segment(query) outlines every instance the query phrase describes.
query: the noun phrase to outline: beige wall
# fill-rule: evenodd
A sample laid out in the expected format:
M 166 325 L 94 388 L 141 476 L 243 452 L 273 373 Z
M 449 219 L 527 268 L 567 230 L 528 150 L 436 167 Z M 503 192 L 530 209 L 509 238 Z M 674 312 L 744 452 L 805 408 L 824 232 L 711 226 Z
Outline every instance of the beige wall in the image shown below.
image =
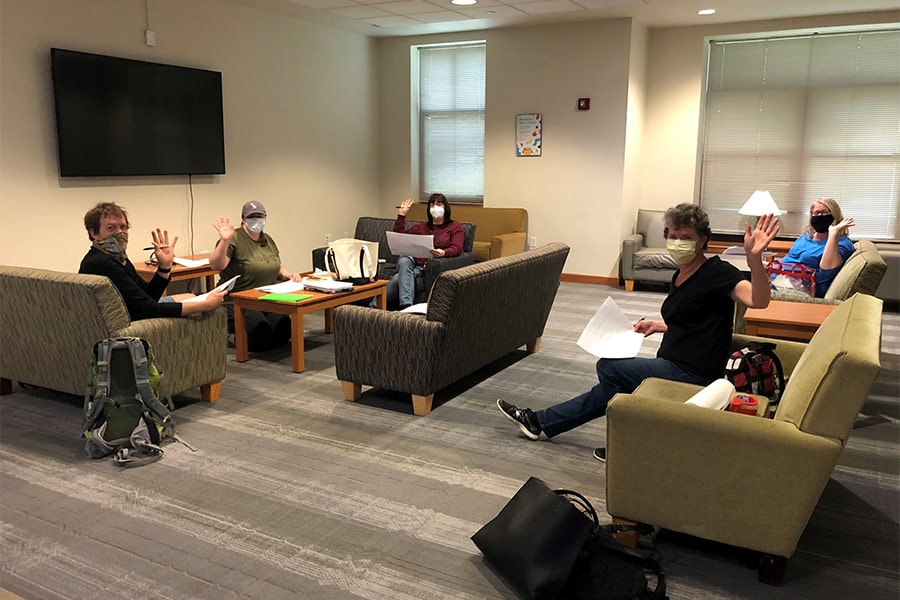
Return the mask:
M 705 36 L 898 21 L 898 11 L 695 27 L 645 29 L 625 19 L 576 24 L 514 28 L 449 35 L 383 39 L 379 42 L 382 210 L 389 215 L 398 199 L 415 194 L 415 177 L 410 168 L 410 126 L 409 47 L 415 44 L 487 39 L 485 206 L 524 206 L 529 212 L 529 234 L 542 243 L 561 240 L 573 247 L 565 269 L 567 273 L 617 277 L 622 235 L 631 231 L 638 207 L 663 209 L 680 202 L 695 202 Z M 543 112 L 543 157 L 515 158 L 513 150 L 515 113 Z M 574 109 L 577 97 L 592 97 L 591 112 L 581 114 Z
M 623 19 L 576 24 L 503 29 L 446 36 L 384 39 L 380 41 L 380 69 L 382 205 L 387 213 L 398 200 L 415 193 L 415 176 L 410 167 L 410 46 L 419 43 L 481 39 L 487 40 L 485 151 L 485 205 L 525 207 L 529 213 L 529 234 L 540 244 L 558 240 L 573 246 L 565 271 L 571 273 L 608 273 L 615 270 L 620 238 L 617 225 L 615 236 L 599 235 L 604 223 L 619 223 L 622 219 L 622 201 L 631 22 Z M 515 115 L 540 112 L 544 121 L 542 157 L 515 157 Z M 579 97 L 591 97 L 591 111 L 578 112 L 575 105 Z
M 637 207 L 659 208 L 694 199 L 704 37 L 730 33 L 897 21 L 900 14 L 888 12 L 717 26 L 645 30 L 626 19 L 407 38 L 382 38 L 377 40 L 220 0 L 153 0 L 150 4 L 158 45 L 151 49 L 143 45 L 144 0 L 0 0 L 0 262 L 74 271 L 87 246 L 81 217 L 97 200 L 115 200 L 128 207 L 135 227 L 129 255 L 142 261 L 150 227 L 167 227 L 181 237 L 178 249 L 187 254 L 191 235 L 190 190 L 184 177 L 66 180 L 58 178 L 48 48 L 55 46 L 223 71 L 227 175 L 194 179 L 193 235 L 195 251 L 211 248 L 216 238 L 210 222 L 221 213 L 237 219 L 240 204 L 253 197 L 266 203 L 270 214 L 269 230 L 276 238 L 289 269 L 309 268 L 309 249 L 323 244 L 325 232 L 337 237 L 352 231 L 358 215 L 392 215 L 397 201 L 414 193 L 410 138 L 410 44 L 487 39 L 485 202 L 486 206 L 523 206 L 530 212 L 529 234 L 540 244 L 559 239 L 573 246 L 565 272 L 609 277 L 617 275 L 621 236 L 630 230 Z M 515 114 L 543 113 L 543 157 L 515 158 Z M 575 111 L 579 96 L 593 99 L 590 112 Z
M 211 222 L 220 214 L 239 221 L 241 204 L 250 199 L 260 199 L 269 211 L 268 231 L 276 238 L 286 267 L 296 270 L 311 268 L 310 249 L 323 244 L 326 231 L 338 237 L 353 229 L 357 215 L 377 210 L 377 112 L 375 42 L 363 36 L 276 15 L 221 0 L 152 0 L 150 6 L 157 47 L 144 46 L 145 0 L 2 0 L 0 7 L 0 263 L 75 271 L 89 244 L 81 221 L 86 210 L 99 201 L 117 201 L 129 210 L 133 227 L 128 255 L 135 261 L 146 259 L 150 228 L 160 226 L 179 236 L 178 253 L 189 254 L 191 237 L 190 197 L 193 193 L 193 244 L 196 251 L 211 249 L 217 238 Z M 185 177 L 62 179 L 58 178 L 49 50 L 51 46 L 222 71 L 225 118 L 226 175 L 194 178 L 192 191 Z

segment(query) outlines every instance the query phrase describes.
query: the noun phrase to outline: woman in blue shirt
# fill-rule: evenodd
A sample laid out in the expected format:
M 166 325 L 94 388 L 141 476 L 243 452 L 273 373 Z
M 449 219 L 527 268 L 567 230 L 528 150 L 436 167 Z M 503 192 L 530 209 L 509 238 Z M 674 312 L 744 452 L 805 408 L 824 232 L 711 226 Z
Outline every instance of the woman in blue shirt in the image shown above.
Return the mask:
M 843 264 L 856 249 L 848 236 L 849 228 L 855 225 L 853 218 L 843 218 L 840 206 L 833 198 L 819 198 L 810 206 L 810 220 L 805 232 L 801 237 L 797 239 L 782 262 L 792 264 L 802 264 L 816 270 L 815 297 L 824 297 L 834 278 Z

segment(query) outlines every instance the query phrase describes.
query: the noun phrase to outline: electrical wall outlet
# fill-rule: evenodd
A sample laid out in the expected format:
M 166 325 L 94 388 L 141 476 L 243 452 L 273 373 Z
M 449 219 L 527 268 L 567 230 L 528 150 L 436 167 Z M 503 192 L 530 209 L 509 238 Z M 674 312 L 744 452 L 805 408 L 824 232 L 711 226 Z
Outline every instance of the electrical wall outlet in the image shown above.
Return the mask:
M 325 236 L 325 242 L 326 244 L 330 243 L 331 239 L 331 233 L 326 233 Z
M 531 236 L 530 241 L 530 247 L 533 248 L 537 247 L 537 240 L 536 236 Z

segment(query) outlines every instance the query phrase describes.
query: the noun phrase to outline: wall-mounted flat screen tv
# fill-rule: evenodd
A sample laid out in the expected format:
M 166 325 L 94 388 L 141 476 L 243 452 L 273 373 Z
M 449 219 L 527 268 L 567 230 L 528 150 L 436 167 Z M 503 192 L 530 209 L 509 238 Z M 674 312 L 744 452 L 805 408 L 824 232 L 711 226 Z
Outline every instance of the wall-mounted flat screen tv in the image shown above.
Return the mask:
M 140 176 L 151 175 L 204 175 L 225 173 L 222 80 L 220 72 L 126 59 L 52 48 L 51 59 L 60 177 Z

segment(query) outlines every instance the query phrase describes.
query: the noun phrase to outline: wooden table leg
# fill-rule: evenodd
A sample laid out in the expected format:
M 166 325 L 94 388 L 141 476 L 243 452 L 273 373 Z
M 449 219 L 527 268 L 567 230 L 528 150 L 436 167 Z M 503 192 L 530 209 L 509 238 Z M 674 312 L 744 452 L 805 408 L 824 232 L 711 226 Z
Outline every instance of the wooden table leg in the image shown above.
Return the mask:
M 295 312 L 290 315 L 292 336 L 291 335 L 292 355 L 292 370 L 298 373 L 303 372 L 305 368 L 304 355 L 304 318 L 302 313 Z
M 324 310 L 325 329 L 325 333 L 330 334 L 334 333 L 334 308 L 329 308 Z
M 244 316 L 244 312 L 238 302 L 234 302 L 234 309 L 235 346 L 236 358 L 237 362 L 245 362 L 249 359 L 248 352 L 248 343 L 246 325 Z
M 204 292 L 208 292 L 212 290 L 215 286 L 215 281 L 216 275 L 212 274 L 205 277 L 205 287 Z
M 376 308 L 383 310 L 387 310 L 387 292 L 386 294 L 387 287 L 385 286 L 380 289 L 380 293 L 376 297 Z

